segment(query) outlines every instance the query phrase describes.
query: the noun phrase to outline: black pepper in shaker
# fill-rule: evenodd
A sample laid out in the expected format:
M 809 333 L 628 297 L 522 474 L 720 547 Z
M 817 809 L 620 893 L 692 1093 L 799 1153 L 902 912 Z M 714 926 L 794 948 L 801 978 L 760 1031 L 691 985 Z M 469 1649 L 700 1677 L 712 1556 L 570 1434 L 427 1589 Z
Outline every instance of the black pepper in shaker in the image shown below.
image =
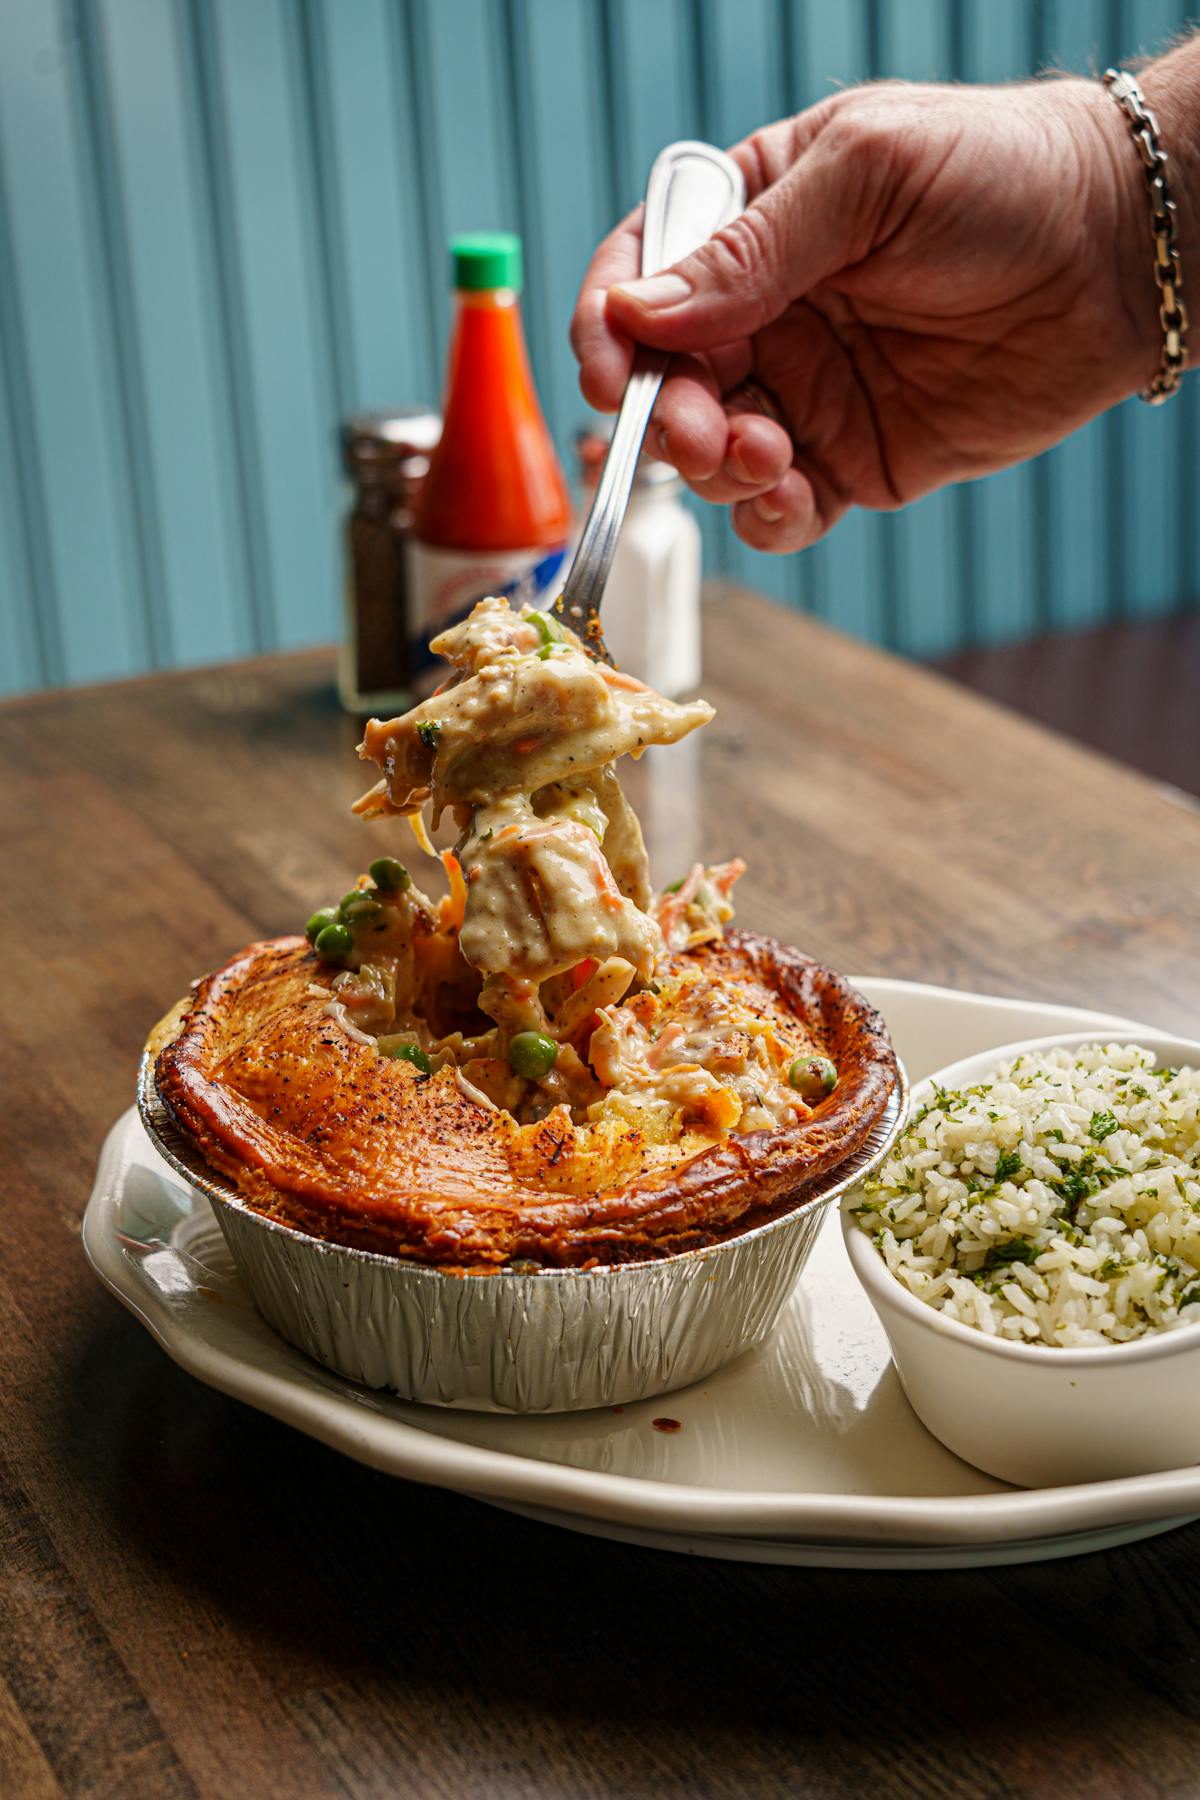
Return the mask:
M 425 408 L 357 414 L 341 427 L 342 454 L 352 493 L 344 524 L 345 625 L 338 670 L 338 693 L 346 710 L 361 715 L 401 710 L 409 703 L 411 682 L 405 541 L 411 529 L 413 506 L 441 431 L 441 417 Z

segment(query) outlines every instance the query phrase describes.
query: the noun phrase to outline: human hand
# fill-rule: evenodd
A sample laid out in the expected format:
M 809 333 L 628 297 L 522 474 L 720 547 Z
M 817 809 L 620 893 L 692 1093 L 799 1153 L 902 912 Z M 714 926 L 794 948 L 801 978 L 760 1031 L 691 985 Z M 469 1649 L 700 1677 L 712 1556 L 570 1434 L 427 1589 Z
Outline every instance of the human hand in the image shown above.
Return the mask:
M 1138 158 L 1119 110 L 1097 82 L 1056 80 L 997 89 L 878 84 L 850 90 L 756 133 L 732 151 L 747 178 L 748 210 L 669 273 L 639 281 L 640 208 L 603 241 L 585 277 L 570 330 L 585 399 L 601 411 L 617 408 L 637 341 L 675 353 L 647 440 L 704 498 L 731 506 L 737 534 L 758 550 L 791 551 L 815 542 L 849 506 L 895 508 L 947 482 L 975 477 L 1035 454 L 1144 384 L 1156 367 L 1159 339 L 1147 203 Z

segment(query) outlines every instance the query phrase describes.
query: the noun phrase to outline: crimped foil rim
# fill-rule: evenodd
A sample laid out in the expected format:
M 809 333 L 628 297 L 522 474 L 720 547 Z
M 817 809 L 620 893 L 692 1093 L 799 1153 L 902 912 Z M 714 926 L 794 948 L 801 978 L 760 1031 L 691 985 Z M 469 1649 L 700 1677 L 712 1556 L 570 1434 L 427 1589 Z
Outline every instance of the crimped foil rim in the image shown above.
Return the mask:
M 260 1228 L 284 1235 L 309 1249 L 444 1282 L 501 1277 L 507 1270 L 469 1270 L 453 1273 L 413 1259 L 363 1249 L 320 1238 L 262 1214 L 248 1204 L 240 1191 L 209 1165 L 178 1126 L 158 1092 L 154 1077 L 156 1056 L 147 1050 L 140 1059 L 136 1098 L 139 1117 L 156 1151 L 179 1176 L 211 1201 L 233 1209 Z M 647 1270 L 712 1258 L 750 1241 L 765 1237 L 794 1221 L 798 1212 L 826 1206 L 881 1165 L 898 1139 L 907 1119 L 910 1085 L 904 1063 L 896 1056 L 897 1083 L 863 1143 L 846 1159 L 800 1191 L 796 1204 L 767 1222 L 708 1245 L 660 1257 L 588 1267 L 534 1268 L 520 1271 L 521 1278 L 562 1279 L 598 1275 L 632 1277 Z

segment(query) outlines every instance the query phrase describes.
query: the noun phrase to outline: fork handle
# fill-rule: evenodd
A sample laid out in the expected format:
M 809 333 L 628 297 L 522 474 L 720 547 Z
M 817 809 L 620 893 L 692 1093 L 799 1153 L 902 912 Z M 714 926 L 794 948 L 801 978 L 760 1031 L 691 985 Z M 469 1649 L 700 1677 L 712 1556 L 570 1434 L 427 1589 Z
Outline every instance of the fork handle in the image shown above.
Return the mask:
M 668 353 L 639 346 L 616 419 L 611 441 L 581 537 L 558 605 L 561 612 L 590 648 L 601 649 L 590 641 L 587 628 L 590 616 L 598 611 L 619 538 L 646 430 L 670 359 Z
M 583 638 L 593 653 L 608 659 L 598 627 L 599 606 L 617 544 L 648 422 L 670 359 L 668 353 L 641 347 L 637 348 L 609 448 L 572 565 L 555 608 Z M 667 146 L 656 159 L 648 178 L 642 231 L 641 276 L 650 276 L 682 260 L 744 209 L 746 184 L 736 164 L 723 152 L 703 142 L 683 141 Z

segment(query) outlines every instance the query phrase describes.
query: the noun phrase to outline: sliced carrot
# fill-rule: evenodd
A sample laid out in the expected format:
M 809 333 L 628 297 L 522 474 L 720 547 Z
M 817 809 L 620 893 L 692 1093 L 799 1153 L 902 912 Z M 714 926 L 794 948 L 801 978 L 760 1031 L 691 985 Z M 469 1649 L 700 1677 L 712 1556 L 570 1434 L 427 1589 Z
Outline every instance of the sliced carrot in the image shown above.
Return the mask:
M 607 863 L 603 858 L 598 856 L 596 860 L 595 877 L 601 903 L 610 911 L 621 911 L 623 904 L 623 898 L 613 879 Z
M 719 868 L 712 871 L 712 884 L 722 897 L 727 897 L 732 887 L 746 872 L 747 865 L 741 857 L 735 857 Z
M 597 958 L 587 957 L 574 966 L 571 972 L 572 986 L 573 991 L 578 991 L 591 977 L 598 970 L 599 964 Z
M 514 749 L 518 755 L 526 755 L 532 752 L 542 740 L 536 735 L 515 740 Z
M 722 1086 L 704 1095 L 696 1110 L 718 1129 L 728 1129 L 738 1122 L 742 1111 L 741 1103 L 733 1091 Z
M 598 664 L 597 668 L 602 677 L 609 685 L 632 692 L 644 692 L 648 691 L 645 683 L 638 680 L 625 672 L 604 664 Z
M 441 853 L 441 859 L 450 883 L 450 894 L 443 900 L 441 910 L 441 921 L 444 926 L 457 930 L 461 928 L 465 916 L 467 888 L 460 863 L 452 851 L 446 850 Z

